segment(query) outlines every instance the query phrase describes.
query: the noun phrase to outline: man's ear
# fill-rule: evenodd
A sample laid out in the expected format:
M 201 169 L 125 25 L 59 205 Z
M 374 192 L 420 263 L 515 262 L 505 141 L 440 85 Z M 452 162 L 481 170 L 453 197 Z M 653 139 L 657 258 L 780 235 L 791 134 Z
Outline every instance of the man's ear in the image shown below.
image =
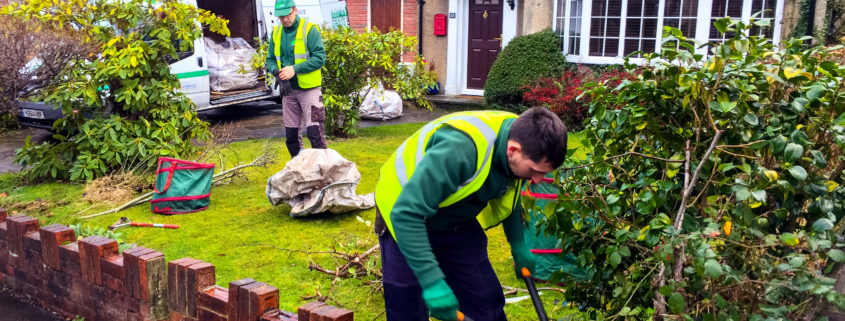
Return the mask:
M 510 157 L 517 152 L 521 152 L 522 150 L 521 144 L 517 142 L 512 140 L 508 140 L 507 147 L 507 156 Z

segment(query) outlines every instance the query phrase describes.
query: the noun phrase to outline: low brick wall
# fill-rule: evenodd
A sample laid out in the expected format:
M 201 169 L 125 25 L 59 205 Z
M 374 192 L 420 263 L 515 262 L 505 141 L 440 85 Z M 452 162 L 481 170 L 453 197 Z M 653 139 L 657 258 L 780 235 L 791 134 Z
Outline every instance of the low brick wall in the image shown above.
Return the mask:
M 215 267 L 210 263 L 190 258 L 166 261 L 164 253 L 139 246 L 119 254 L 116 241 L 100 236 L 87 237 L 77 241 L 74 231 L 67 226 L 56 224 L 40 227 L 37 219 L 26 216 L 7 217 L 7 212 L 0 208 L 0 282 L 13 290 L 29 296 L 45 308 L 66 317 L 83 316 L 88 321 L 162 321 L 281 321 L 288 320 L 311 321 L 353 321 L 353 312 L 327 305 L 321 302 L 311 302 L 299 308 L 296 314 L 279 310 L 279 290 L 272 286 L 249 278 L 230 282 L 228 289 L 215 285 Z

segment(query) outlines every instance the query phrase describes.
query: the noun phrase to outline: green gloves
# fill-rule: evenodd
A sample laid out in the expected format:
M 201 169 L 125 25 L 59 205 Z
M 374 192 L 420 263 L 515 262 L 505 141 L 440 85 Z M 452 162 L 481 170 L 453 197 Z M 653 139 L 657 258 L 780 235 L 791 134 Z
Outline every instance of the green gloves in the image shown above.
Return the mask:
M 430 316 L 442 320 L 450 321 L 457 320 L 458 301 L 452 290 L 444 280 L 440 279 L 436 283 L 429 287 L 423 288 L 423 298 L 430 312 Z
M 511 244 L 512 251 L 512 255 L 514 259 L 515 263 L 514 271 L 518 279 L 522 279 L 523 277 L 521 271 L 522 267 L 526 267 L 530 271 L 532 275 L 535 273 L 536 262 L 536 258 L 525 243 L 518 243 L 516 244 Z

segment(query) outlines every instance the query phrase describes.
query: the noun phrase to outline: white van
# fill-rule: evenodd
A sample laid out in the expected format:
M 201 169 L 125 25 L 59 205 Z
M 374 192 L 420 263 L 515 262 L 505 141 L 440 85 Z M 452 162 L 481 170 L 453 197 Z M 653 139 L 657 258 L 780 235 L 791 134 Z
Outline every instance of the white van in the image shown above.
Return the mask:
M 263 70 L 258 72 L 259 81 L 255 87 L 225 92 L 212 91 L 211 88 L 205 42 L 205 37 L 220 42 L 226 37 L 206 30 L 202 37 L 194 41 L 193 51 L 180 54 L 179 60 L 170 65 L 171 72 L 179 79 L 181 86 L 180 92 L 184 93 L 196 106 L 197 110 L 210 109 L 254 101 L 279 98 L 279 92 L 272 81 L 266 82 L 262 78 L 266 74 Z M 181 0 L 184 2 L 209 11 L 229 20 L 228 27 L 232 38 L 243 38 L 254 48 L 259 48 L 262 41 L 267 41 L 274 27 L 281 23 L 273 14 L 274 0 L 256 0 L 238 1 L 216 0 Z M 61 109 L 42 103 L 22 102 L 19 107 L 20 113 L 18 117 L 22 126 L 51 129 L 54 121 L 62 117 Z M 300 16 L 320 25 L 324 22 L 321 10 L 321 0 L 298 0 L 297 5 Z M 345 14 L 345 0 L 322 0 L 330 8 L 342 6 Z

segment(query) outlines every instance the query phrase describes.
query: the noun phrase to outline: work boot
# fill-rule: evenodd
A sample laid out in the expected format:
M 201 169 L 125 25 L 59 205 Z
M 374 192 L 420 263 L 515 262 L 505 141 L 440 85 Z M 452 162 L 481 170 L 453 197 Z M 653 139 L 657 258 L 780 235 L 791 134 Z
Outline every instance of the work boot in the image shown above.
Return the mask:
M 307 127 L 307 131 L 306 132 L 307 136 L 311 143 L 312 148 L 321 149 L 326 149 L 327 147 L 324 136 L 323 136 L 319 125 L 312 125 Z
M 292 158 L 298 155 L 301 149 L 301 143 L 300 139 L 299 128 L 293 127 L 285 127 L 286 145 Z

